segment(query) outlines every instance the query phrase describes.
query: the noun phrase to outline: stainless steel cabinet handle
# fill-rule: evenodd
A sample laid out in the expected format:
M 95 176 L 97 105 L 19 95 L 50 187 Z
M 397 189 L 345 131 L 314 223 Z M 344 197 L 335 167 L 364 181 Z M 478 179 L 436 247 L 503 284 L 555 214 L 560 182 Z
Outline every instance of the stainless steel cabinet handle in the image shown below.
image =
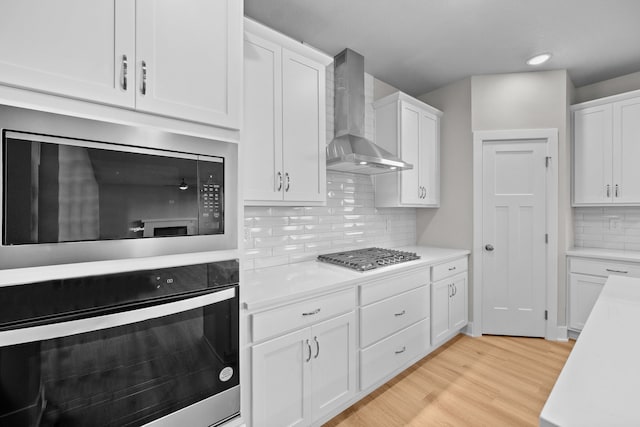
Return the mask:
M 310 316 L 318 314 L 321 310 L 322 309 L 318 308 L 317 309 L 311 312 L 305 312 L 301 314 L 304 316 Z
M 493 245 L 489 244 L 488 244 L 486 245 L 485 246 L 485 250 L 489 251 L 489 252 L 494 250 L 494 249 Z
M 453 290 L 453 295 L 451 296 L 455 296 L 457 293 L 457 286 L 454 284 L 452 284 Z
M 406 346 L 403 346 L 400 350 L 396 350 L 395 353 L 396 354 L 400 354 L 406 351 Z
M 283 180 L 282 173 L 280 172 L 277 173 L 278 181 L 278 185 L 277 190 L 278 192 L 282 190 L 283 182 Z
M 307 338 L 306 342 L 308 349 L 308 357 L 305 361 L 305 362 L 309 362 L 310 361 L 312 356 L 312 352 L 311 345 L 308 339 Z
M 142 77 L 141 88 L 140 90 L 142 95 L 146 95 L 147 87 L 147 68 L 146 63 L 143 59 L 141 62 Z
M 290 188 L 290 183 L 291 181 L 289 173 L 287 173 L 289 172 L 285 173 L 286 183 L 285 192 L 288 192 Z
M 610 197 L 610 186 L 608 183 L 606 186 L 606 197 Z
M 313 336 L 315 337 L 313 338 L 316 344 L 316 349 L 317 347 L 316 355 L 315 353 L 314 359 L 317 359 L 319 355 L 320 351 L 319 341 L 317 340 L 317 336 Z
M 127 90 L 128 84 L 128 62 L 127 57 L 126 55 L 122 55 L 121 76 L 121 88 L 125 91 Z
M 418 198 L 421 199 L 422 197 L 422 188 L 420 185 L 418 188 Z
M 606 269 L 606 271 L 614 273 L 626 274 L 629 272 L 627 271 L 618 270 L 612 269 Z
M 448 297 L 451 298 L 452 296 L 452 285 L 450 284 L 448 284 L 449 291 L 448 293 Z
M 423 187 L 423 199 L 426 199 L 427 192 L 426 187 Z
M 398 317 L 401 316 L 402 316 L 407 313 L 405 312 L 407 311 L 403 310 L 402 311 L 398 313 L 394 313 L 394 316 Z
M 456 270 L 456 267 L 454 266 L 449 268 L 448 267 L 448 271 L 451 271 Z
M 617 184 L 616 183 L 614 193 L 615 197 L 618 197 L 619 195 L 619 185 Z

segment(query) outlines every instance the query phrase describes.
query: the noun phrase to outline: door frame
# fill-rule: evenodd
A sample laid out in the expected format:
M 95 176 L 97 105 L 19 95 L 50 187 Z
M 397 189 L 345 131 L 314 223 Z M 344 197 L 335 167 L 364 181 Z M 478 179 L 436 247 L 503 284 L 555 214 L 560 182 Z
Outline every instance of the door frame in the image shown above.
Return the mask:
M 559 332 L 558 319 L 558 191 L 559 187 L 558 174 L 558 129 L 553 127 L 548 129 L 524 129 L 477 131 L 473 132 L 473 254 L 472 259 L 473 275 L 473 320 L 470 324 L 469 332 L 473 336 L 482 336 L 482 305 L 483 285 L 482 281 L 483 221 L 483 147 L 485 142 L 506 141 L 519 142 L 525 142 L 533 140 L 545 140 L 547 147 L 547 154 L 551 158 L 546 177 L 546 214 L 547 232 L 549 237 L 546 254 L 546 309 L 549 313 L 545 329 L 545 339 L 552 340 L 557 340 L 562 338 Z

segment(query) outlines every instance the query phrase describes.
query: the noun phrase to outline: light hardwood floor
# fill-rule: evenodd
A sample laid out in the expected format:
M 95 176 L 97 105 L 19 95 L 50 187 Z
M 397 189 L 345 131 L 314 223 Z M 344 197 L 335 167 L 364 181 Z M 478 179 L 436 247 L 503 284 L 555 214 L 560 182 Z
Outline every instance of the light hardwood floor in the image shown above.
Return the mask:
M 489 336 L 476 338 L 460 335 L 417 363 L 400 375 L 384 385 L 355 405 L 329 421 L 324 427 L 455 426 L 537 426 L 539 414 L 575 342 L 561 343 L 532 338 Z

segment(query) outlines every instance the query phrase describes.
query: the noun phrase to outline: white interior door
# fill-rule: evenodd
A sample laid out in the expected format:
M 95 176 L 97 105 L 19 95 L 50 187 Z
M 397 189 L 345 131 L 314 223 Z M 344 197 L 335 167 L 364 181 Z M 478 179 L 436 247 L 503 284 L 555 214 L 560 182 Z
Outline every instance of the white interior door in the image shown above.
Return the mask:
M 482 333 L 490 334 L 545 337 L 546 263 L 546 173 L 545 160 L 547 153 L 547 140 L 531 141 L 488 141 L 483 144 L 483 218 L 482 231 L 483 235 L 482 270 L 483 291 L 482 300 Z

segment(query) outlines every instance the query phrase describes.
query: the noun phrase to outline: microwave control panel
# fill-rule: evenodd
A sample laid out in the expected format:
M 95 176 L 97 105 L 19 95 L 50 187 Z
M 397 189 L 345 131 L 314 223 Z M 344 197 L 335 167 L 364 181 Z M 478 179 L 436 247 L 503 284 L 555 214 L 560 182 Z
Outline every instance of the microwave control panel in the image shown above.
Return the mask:
M 199 234 L 224 234 L 224 164 L 222 159 L 219 161 L 198 161 L 199 187 L 199 208 L 200 212 L 199 217 Z

